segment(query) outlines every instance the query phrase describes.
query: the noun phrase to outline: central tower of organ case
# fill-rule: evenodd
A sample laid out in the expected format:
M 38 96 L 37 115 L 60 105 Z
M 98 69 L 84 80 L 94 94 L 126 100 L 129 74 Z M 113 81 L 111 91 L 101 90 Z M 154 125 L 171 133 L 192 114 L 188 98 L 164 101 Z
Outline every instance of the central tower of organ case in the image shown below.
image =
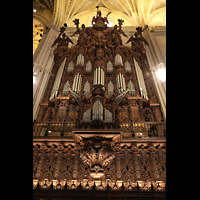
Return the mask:
M 75 19 L 76 31 L 70 37 L 78 36 L 77 45 L 65 34 L 67 24 L 61 27 L 58 37 L 51 43 L 54 50 L 54 64 L 40 108 L 37 119 L 33 124 L 33 183 L 35 198 L 40 195 L 39 191 L 55 189 L 67 190 L 90 190 L 94 187 L 103 191 L 109 189 L 118 191 L 122 190 L 133 191 L 139 188 L 143 191 L 159 191 L 162 195 L 165 190 L 166 173 L 165 158 L 165 140 L 166 132 L 159 103 L 157 99 L 151 75 L 146 57 L 144 45 L 149 45 L 141 33 L 149 27 L 137 27 L 135 34 L 128 39 L 122 29 L 123 20 L 119 19 L 118 24 L 113 27 L 108 27 L 107 17 L 101 17 L 101 11 L 97 10 L 97 15 L 92 18 L 92 27 L 79 26 L 79 19 Z M 131 46 L 122 44 L 122 35 L 127 38 L 127 43 L 131 42 Z M 70 48 L 68 43 L 72 44 Z

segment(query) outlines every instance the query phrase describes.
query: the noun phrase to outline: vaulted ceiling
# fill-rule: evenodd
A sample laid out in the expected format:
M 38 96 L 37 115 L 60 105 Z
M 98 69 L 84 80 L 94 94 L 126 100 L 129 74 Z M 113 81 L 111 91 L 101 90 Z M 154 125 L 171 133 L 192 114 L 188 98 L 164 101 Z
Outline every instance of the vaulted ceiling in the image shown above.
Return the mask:
M 123 26 L 142 26 L 146 25 L 153 26 L 166 26 L 166 0 L 33 0 L 33 19 L 35 20 L 34 24 L 41 24 L 43 27 L 43 32 L 47 31 L 47 27 L 49 27 L 52 25 L 56 28 L 58 28 L 66 22 L 69 28 L 75 26 L 72 21 L 76 18 L 79 18 L 80 24 L 84 24 L 89 27 L 92 18 L 96 13 L 96 6 L 98 6 L 102 13 L 102 15 L 107 15 L 108 11 L 112 13 L 109 15 L 110 25 L 115 26 L 113 25 L 118 24 L 118 19 L 123 19 L 124 21 Z M 35 33 L 39 32 L 36 29 Z M 34 29 L 33 34 L 34 36 Z

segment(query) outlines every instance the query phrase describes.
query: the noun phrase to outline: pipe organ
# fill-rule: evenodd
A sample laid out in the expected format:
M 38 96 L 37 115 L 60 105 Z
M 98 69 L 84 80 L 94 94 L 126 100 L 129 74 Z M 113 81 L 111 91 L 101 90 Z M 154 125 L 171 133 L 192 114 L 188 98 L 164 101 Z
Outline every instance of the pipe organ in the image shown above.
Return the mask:
M 165 126 L 152 82 L 151 75 L 142 44 L 138 45 L 133 42 L 129 47 L 124 45 L 120 42 L 122 30 L 120 26 L 123 20 L 118 20 L 119 26 L 105 28 L 106 24 L 98 11 L 98 18 L 93 17 L 92 27 L 78 27 L 78 43 L 70 47 L 64 46 L 63 41 L 54 51 L 55 64 L 49 77 L 47 85 L 37 118 L 34 125 L 35 145 L 33 172 L 36 187 L 38 188 L 36 192 L 41 192 L 43 183 L 44 188 L 50 187 L 44 192 L 53 192 L 62 187 L 62 192 L 68 191 L 68 188 L 74 189 L 79 188 L 82 192 L 88 187 L 94 192 L 95 188 L 103 187 L 101 193 L 105 190 L 110 191 L 111 187 L 120 189 L 123 193 L 141 187 L 145 192 L 152 191 L 153 185 L 163 185 L 165 180 L 165 159 L 162 155 L 165 151 Z M 137 27 L 138 34 L 131 37 L 134 41 L 141 42 L 142 33 L 142 27 Z M 61 32 L 56 41 L 69 37 L 60 38 Z M 35 199 L 47 199 L 41 196 Z M 47 147 L 43 148 L 42 140 Z M 59 31 L 66 30 L 64 26 Z M 148 71 L 149 76 L 145 76 Z M 156 137 L 160 138 L 156 142 Z M 73 20 L 78 23 L 77 19 Z

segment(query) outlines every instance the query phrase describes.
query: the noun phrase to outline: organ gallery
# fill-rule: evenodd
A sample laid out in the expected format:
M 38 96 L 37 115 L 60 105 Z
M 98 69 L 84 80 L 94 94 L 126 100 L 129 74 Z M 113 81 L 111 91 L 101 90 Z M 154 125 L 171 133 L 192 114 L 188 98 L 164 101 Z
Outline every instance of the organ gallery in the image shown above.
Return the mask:
M 133 34 L 129 37 L 123 30 L 124 20 L 118 18 L 118 23 L 109 28 L 108 14 L 103 17 L 98 6 L 96 13 L 91 20 L 91 26 L 88 27 L 84 24 L 80 24 L 78 19 L 72 20 L 76 28 L 73 32 L 67 31 L 68 27 L 67 23 L 63 24 L 58 32 L 50 41 L 49 51 L 51 51 L 52 68 L 49 72 L 49 77 L 46 81 L 46 87 L 43 91 L 43 95 L 33 122 L 33 198 L 38 199 L 117 199 L 154 199 L 165 199 L 166 169 L 166 135 L 165 118 L 147 57 L 147 50 L 150 45 L 148 36 L 150 31 L 148 26 L 137 26 Z

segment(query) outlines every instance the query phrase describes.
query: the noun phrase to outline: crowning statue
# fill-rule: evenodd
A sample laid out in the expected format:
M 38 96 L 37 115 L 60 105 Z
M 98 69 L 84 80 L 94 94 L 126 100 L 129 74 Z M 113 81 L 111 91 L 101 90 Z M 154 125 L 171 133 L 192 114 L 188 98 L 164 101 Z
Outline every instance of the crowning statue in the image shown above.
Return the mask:
M 123 55 L 126 57 L 134 56 L 139 63 L 141 62 L 141 59 L 145 57 L 145 50 L 142 43 L 148 44 L 142 35 L 142 32 L 148 27 L 145 27 L 142 31 L 142 27 L 137 27 L 135 35 L 130 37 L 126 43 L 131 42 L 131 48 L 124 46 L 122 43 L 121 35 L 128 37 L 123 31 L 122 27 L 124 20 L 118 18 L 118 24 L 113 27 L 108 27 L 107 25 L 109 22 L 107 18 L 111 12 L 107 13 L 106 17 L 102 17 L 102 14 L 97 5 L 97 15 L 92 17 L 92 27 L 87 27 L 83 24 L 79 28 L 79 19 L 74 19 L 73 21 L 76 26 L 76 31 L 69 37 L 74 37 L 77 33 L 79 36 L 76 44 L 69 50 L 68 46 L 69 42 L 73 44 L 72 40 L 63 32 L 66 30 L 67 25 L 65 23 L 64 27 L 60 27 L 60 32 L 57 38 L 53 44 L 52 47 L 57 44 L 57 48 L 54 50 L 55 60 L 62 60 L 63 62 L 64 57 L 68 56 L 72 57 L 80 53 L 84 54 L 85 58 L 87 59 L 90 57 L 91 60 L 94 60 L 96 53 L 96 47 L 101 48 L 104 53 L 104 57 L 107 59 L 111 59 L 118 53 Z

